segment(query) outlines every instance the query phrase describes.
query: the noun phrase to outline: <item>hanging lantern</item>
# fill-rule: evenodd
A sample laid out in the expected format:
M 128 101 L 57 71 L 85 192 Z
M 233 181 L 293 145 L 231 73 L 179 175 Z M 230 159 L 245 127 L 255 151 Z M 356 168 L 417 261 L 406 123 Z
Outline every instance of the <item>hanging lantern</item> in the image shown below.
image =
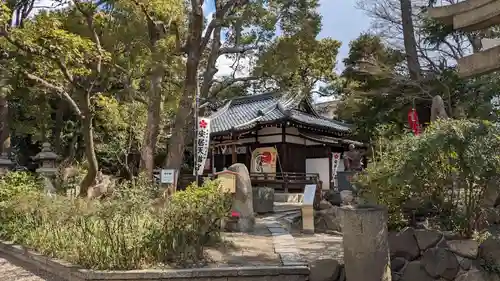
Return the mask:
M 408 112 L 408 118 L 409 126 L 413 133 L 417 136 L 421 133 L 421 128 L 419 122 L 417 113 L 414 107 Z

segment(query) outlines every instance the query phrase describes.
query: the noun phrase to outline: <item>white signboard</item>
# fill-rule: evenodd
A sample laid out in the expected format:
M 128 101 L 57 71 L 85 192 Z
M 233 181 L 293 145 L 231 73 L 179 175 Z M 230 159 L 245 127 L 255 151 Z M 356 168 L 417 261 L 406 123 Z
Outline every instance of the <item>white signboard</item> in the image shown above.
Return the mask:
M 310 184 L 312 185 L 306 185 L 304 191 L 303 201 L 303 205 L 313 205 L 316 191 L 317 186 L 314 184 Z
M 197 155 L 196 162 L 194 166 L 193 175 L 202 175 L 205 167 L 205 163 L 208 156 L 209 149 L 210 133 L 210 118 L 199 118 L 197 126 L 197 136 L 196 151 Z
M 175 170 L 173 169 L 162 169 L 160 173 L 160 182 L 163 184 L 174 184 L 175 182 Z

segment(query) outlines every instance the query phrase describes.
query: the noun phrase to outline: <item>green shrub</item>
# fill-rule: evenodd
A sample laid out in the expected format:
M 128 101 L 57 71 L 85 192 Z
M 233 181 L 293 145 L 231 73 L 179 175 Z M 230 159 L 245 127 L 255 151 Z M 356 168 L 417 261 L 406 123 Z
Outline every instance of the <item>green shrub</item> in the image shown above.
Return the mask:
M 152 186 L 139 181 L 133 184 L 129 183 L 119 186 L 112 199 L 100 201 L 96 200 L 72 199 L 62 196 L 49 197 L 41 193 L 18 194 L 6 203 L 6 215 L 1 216 L 0 223 L 7 226 L 1 234 L 3 239 L 7 239 L 34 249 L 44 254 L 59 258 L 89 268 L 123 270 L 158 266 L 164 264 L 190 266 L 203 260 L 203 249 L 220 232 L 214 223 L 227 214 L 227 197 L 218 192 L 218 186 L 210 181 L 200 188 L 190 187 L 187 191 L 178 191 L 162 209 L 153 208 L 150 193 Z
M 229 196 L 219 191 L 219 184 L 215 181 L 206 181 L 201 188 L 193 184 L 184 191 L 177 192 L 174 194 L 166 208 L 162 209 L 160 213 L 163 219 L 160 222 L 160 226 L 153 231 L 151 239 L 152 243 L 151 248 L 156 255 L 158 260 L 162 260 L 166 263 L 176 263 L 182 266 L 194 263 L 203 259 L 204 247 L 219 237 L 220 220 L 229 214 L 231 200 Z
M 20 172 L 12 172 L 8 173 L 0 179 L 0 202 L 7 201 L 16 196 L 20 194 L 24 194 L 35 191 L 40 190 L 41 186 L 37 178 L 30 173 L 22 171 Z
M 369 200 L 374 200 L 388 207 L 390 215 L 390 227 L 396 227 L 404 225 L 403 207 L 411 201 L 429 209 L 433 209 L 444 218 L 441 222 L 443 227 L 460 232 L 468 237 L 478 228 L 482 218 L 483 211 L 480 204 L 485 192 L 489 186 L 497 184 L 500 173 L 500 131 L 498 127 L 485 121 L 465 120 L 447 120 L 433 123 L 422 135 L 417 137 L 408 134 L 394 140 L 380 139 L 377 143 L 374 163 L 362 174 L 358 176 L 356 180 L 361 189 L 362 195 Z

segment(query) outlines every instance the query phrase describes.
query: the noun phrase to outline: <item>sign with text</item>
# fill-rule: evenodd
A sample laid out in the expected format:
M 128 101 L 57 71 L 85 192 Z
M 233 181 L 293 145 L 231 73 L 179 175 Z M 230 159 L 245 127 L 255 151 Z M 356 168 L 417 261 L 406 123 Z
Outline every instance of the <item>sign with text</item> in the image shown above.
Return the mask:
M 306 185 L 304 191 L 303 201 L 303 205 L 313 205 L 316 191 L 317 186 L 314 184 L 310 184 L 312 185 Z
M 197 148 L 195 153 L 197 153 L 196 162 L 194 166 L 193 175 L 202 175 L 205 167 L 205 163 L 207 159 L 209 151 L 210 131 L 210 118 L 199 118 L 197 126 L 197 139 L 196 148 Z
M 175 183 L 175 179 L 176 171 L 175 169 L 162 169 L 160 173 L 160 182 L 163 184 L 173 184 Z

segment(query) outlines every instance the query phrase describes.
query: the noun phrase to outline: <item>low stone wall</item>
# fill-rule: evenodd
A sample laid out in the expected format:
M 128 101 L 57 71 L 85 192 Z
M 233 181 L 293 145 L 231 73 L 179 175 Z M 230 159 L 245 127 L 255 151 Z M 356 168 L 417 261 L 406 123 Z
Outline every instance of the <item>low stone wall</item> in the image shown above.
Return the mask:
M 306 265 L 276 266 L 228 267 L 218 268 L 204 268 L 172 270 L 142 270 L 120 271 L 104 271 L 83 269 L 75 265 L 41 255 L 20 246 L 7 242 L 0 241 L 0 252 L 7 256 L 24 262 L 34 267 L 51 273 L 67 280 L 76 281 L 102 281 L 107 280 L 122 281 L 126 280 L 131 281 L 165 281 L 169 280 L 182 281 L 259 281 L 303 281 L 307 280 L 309 273 L 309 269 Z
M 432 230 L 407 228 L 400 232 L 389 234 L 389 242 L 391 259 L 392 281 L 425 281 L 440 280 L 473 281 L 500 281 L 499 273 L 494 266 L 500 266 L 500 239 L 493 235 L 480 245 L 479 243 L 473 240 L 464 240 L 455 235 Z

